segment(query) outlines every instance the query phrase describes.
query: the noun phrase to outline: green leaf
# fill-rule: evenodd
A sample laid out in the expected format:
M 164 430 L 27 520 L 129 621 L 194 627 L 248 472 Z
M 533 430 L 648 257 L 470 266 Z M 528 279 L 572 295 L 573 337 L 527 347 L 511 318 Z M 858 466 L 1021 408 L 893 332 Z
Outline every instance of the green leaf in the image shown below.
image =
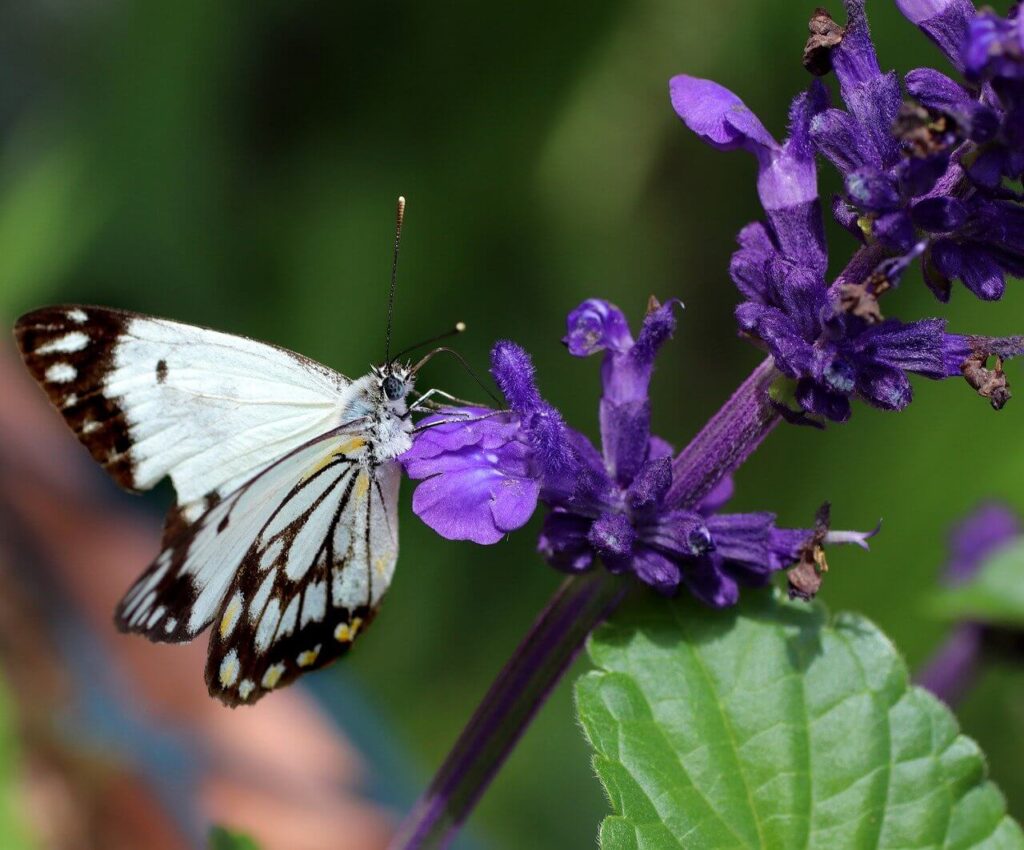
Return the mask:
M 576 687 L 578 714 L 595 753 L 594 764 L 615 813 L 601 825 L 600 840 L 604 850 L 725 848 L 1024 848 L 1024 832 L 1006 815 L 1004 797 L 986 777 L 986 764 L 977 744 L 961 735 L 949 709 L 921 689 L 909 685 L 905 665 L 888 639 L 867 620 L 849 614 L 831 618 L 821 604 L 792 603 L 768 592 L 750 593 L 739 608 L 717 612 L 687 600 L 645 600 L 624 608 L 593 635 L 587 648 L 598 669 L 579 678 Z
M 221 826 L 215 826 L 210 830 L 209 846 L 210 850 L 259 850 L 259 846 L 254 839 L 239 833 L 233 832 Z
M 1024 540 L 999 551 L 982 566 L 969 581 L 937 593 L 931 602 L 930 610 L 939 616 L 955 620 L 967 619 L 1008 626 L 1024 628 Z

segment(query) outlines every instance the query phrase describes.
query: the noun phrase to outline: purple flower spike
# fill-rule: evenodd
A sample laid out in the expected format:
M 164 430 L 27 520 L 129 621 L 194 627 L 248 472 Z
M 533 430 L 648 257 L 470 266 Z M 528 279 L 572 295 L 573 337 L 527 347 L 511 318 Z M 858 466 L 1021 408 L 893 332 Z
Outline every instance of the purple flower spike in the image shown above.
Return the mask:
M 592 569 L 599 562 L 611 573 L 628 573 L 662 594 L 675 594 L 683 585 L 708 605 L 723 606 L 736 603 L 741 585 L 762 586 L 776 572 L 802 559 L 811 539 L 817 547 L 826 539 L 815 530 L 776 528 L 773 514 L 719 514 L 732 492 L 732 481 L 727 476 L 695 506 L 684 504 L 682 496 L 673 495 L 673 463 L 671 446 L 649 433 L 650 411 L 648 388 L 657 353 L 676 328 L 675 299 L 662 305 L 652 300 L 635 341 L 619 308 L 592 298 L 570 312 L 566 339 L 571 353 L 581 357 L 603 350 L 601 406 L 602 453 L 564 423 L 560 414 L 538 392 L 529 355 L 513 343 L 499 342 L 492 353 L 492 372 L 513 409 L 505 413 L 469 408 L 441 411 L 422 422 L 413 446 L 401 459 L 412 479 L 423 479 L 413 497 L 414 512 L 445 537 L 492 543 L 527 521 L 540 499 L 550 507 L 537 548 L 555 568 L 574 574 Z M 834 540 L 862 544 L 864 535 L 848 535 Z

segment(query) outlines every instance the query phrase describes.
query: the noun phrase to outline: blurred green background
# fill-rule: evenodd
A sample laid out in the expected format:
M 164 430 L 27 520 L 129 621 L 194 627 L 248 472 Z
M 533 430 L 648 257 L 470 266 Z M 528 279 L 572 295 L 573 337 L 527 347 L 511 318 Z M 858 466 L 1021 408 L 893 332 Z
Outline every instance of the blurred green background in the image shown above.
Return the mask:
M 714 78 L 738 92 L 776 134 L 783 134 L 788 100 L 808 80 L 799 60 L 813 3 L 680 0 L 574 3 L 436 4 L 181 0 L 175 3 L 45 1 L 0 6 L 0 311 L 7 325 L 23 310 L 63 299 L 114 305 L 271 340 L 356 375 L 381 357 L 395 196 L 408 197 L 394 335 L 400 345 L 439 332 L 461 318 L 471 328 L 456 345 L 481 372 L 493 339 L 512 337 L 534 353 L 543 390 L 581 430 L 595 434 L 598 362 L 571 359 L 559 344 L 566 312 L 589 295 L 609 298 L 638 320 L 650 293 L 687 302 L 679 332 L 660 360 L 653 391 L 657 432 L 680 446 L 761 358 L 735 335 L 728 262 L 738 228 L 759 215 L 750 158 L 707 150 L 676 120 L 667 100 L 667 79 L 679 71 Z M 850 425 L 827 430 L 781 428 L 738 475 L 737 509 L 773 509 L 787 525 L 808 525 L 820 501 L 831 499 L 836 526 L 864 528 L 886 521 L 871 554 L 835 550 L 823 596 L 831 607 L 860 610 L 879 622 L 915 666 L 936 646 L 944 630 L 920 612 L 944 556 L 947 527 L 983 497 L 997 496 L 1024 510 L 1023 399 L 996 414 L 962 382 L 916 383 L 916 404 L 899 416 L 858 408 Z M 380 618 L 338 675 L 356 682 L 411 763 L 414 787 L 425 783 L 491 679 L 560 579 L 537 559 L 531 529 L 488 549 L 438 539 L 411 514 L 405 486 L 401 566 Z M 564 682 L 485 799 L 472 825 L 481 845 L 497 848 L 591 847 L 605 806 L 572 714 L 569 688 Z M 1018 817 L 1024 814 L 1024 677 L 1008 670 L 991 672 L 961 712 L 967 731 L 980 739 Z M 1024 292 L 1014 284 L 1000 304 L 981 304 L 958 289 L 950 306 L 938 305 L 914 277 L 886 299 L 885 310 L 906 318 L 943 314 L 956 331 L 1020 333 Z M 883 67 L 908 68 L 945 60 L 886 0 L 868 3 Z M 425 381 L 472 398 L 480 392 L 460 369 L 436 359 Z M 852 250 L 852 239 L 832 228 L 830 246 L 837 267 Z

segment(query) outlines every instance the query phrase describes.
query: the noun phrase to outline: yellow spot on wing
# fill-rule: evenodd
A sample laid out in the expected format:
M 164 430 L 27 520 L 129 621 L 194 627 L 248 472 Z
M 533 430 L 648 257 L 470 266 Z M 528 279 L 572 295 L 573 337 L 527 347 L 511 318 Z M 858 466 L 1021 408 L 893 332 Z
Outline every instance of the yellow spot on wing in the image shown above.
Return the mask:
M 378 576 L 384 576 L 386 569 L 386 559 L 382 556 L 378 556 L 374 561 L 374 570 Z
M 223 639 L 230 635 L 239 616 L 243 607 L 241 595 L 236 594 L 229 603 L 222 618 L 219 629 L 220 637 Z
M 354 495 L 357 499 L 361 499 L 366 496 L 369 486 L 369 477 L 365 471 L 361 471 L 357 479 L 354 490 Z
M 261 683 L 264 688 L 269 690 L 274 688 L 278 683 L 283 675 L 285 670 L 284 664 L 280 663 L 275 663 L 266 670 Z
M 340 623 L 336 628 L 334 634 L 335 638 L 340 642 L 347 643 L 354 640 L 363 622 L 361 617 L 355 617 L 350 624 Z
M 226 688 L 232 686 L 235 682 L 238 676 L 239 668 L 237 654 L 233 651 L 222 660 L 219 672 L 219 680 L 222 686 Z
M 365 446 L 366 442 L 365 438 L 359 437 L 355 437 L 336 447 L 335 447 L 311 466 L 302 476 L 303 481 L 308 479 L 324 468 L 335 459 L 357 450 Z
M 319 654 L 321 646 L 319 644 L 311 650 L 307 650 L 300 653 L 297 658 L 297 663 L 299 667 L 307 667 L 313 664 L 316 660 Z

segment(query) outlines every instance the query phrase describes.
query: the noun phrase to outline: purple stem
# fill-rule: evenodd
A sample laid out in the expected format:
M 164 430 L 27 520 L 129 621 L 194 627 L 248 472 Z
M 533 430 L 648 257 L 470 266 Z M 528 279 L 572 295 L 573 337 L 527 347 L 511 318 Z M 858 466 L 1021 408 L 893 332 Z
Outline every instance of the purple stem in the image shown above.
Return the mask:
M 780 374 L 770 356 L 760 364 L 696 436 L 673 461 L 673 483 L 666 501 L 687 508 L 697 505 L 727 473 L 739 467 L 760 444 L 782 418 L 771 402 L 768 390 Z
M 500 673 L 429 786 L 397 832 L 390 846 L 394 850 L 446 847 L 489 784 L 520 736 L 582 647 L 587 635 L 617 607 L 629 587 L 625 579 L 601 569 L 566 578 Z
M 498 676 L 427 789 L 399 829 L 391 845 L 392 850 L 420 850 L 447 846 L 503 763 L 512 748 L 583 645 L 590 632 L 614 610 L 629 588 L 628 579 L 598 569 L 566 579 Z M 749 456 L 781 418 L 769 400 L 768 390 L 778 374 L 770 358 L 760 364 L 672 464 L 676 483 L 671 490 L 683 507 L 691 507 Z

